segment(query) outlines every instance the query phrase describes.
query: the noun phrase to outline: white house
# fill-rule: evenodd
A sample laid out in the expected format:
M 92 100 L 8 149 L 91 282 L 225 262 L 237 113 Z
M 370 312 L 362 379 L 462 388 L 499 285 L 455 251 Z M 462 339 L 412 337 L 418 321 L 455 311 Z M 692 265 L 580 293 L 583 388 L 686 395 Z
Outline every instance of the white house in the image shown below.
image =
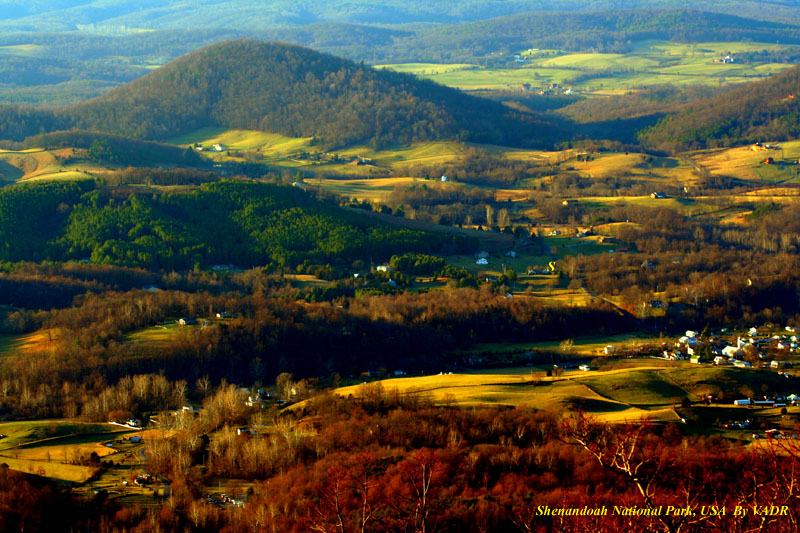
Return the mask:
M 475 263 L 475 264 L 480 265 L 487 265 L 489 264 L 487 259 L 485 258 L 479 258 Z
M 742 355 L 743 353 L 741 349 L 733 346 L 728 345 L 720 351 L 724 355 L 729 358 L 734 357 L 737 355 Z

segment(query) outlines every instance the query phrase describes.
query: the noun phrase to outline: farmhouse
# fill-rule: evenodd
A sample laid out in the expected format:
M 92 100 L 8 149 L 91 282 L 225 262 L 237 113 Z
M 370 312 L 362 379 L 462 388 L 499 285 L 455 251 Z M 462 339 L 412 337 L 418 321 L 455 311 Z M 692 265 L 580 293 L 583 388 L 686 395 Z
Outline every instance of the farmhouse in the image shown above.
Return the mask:
M 667 197 L 667 195 L 663 192 L 655 192 L 650 195 L 652 199 L 666 199 Z
M 475 264 L 480 265 L 487 265 L 489 264 L 487 259 L 485 258 L 481 258 L 477 260 L 476 260 Z

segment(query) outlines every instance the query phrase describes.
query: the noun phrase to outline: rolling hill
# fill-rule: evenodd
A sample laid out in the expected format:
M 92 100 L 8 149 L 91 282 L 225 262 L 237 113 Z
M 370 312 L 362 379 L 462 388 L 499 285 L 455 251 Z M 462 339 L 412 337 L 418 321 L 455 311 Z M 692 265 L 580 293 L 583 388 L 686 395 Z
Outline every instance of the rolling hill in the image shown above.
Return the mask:
M 268 131 L 296 137 L 314 137 L 322 144 L 335 147 L 370 140 L 374 145 L 454 138 L 489 143 L 515 145 L 535 145 L 558 141 L 551 126 L 533 117 L 508 110 L 498 103 L 475 97 L 404 74 L 377 70 L 353 62 L 292 45 L 245 40 L 237 40 L 212 45 L 182 57 L 143 77 L 97 98 L 62 111 L 76 127 L 148 139 L 162 139 L 209 126 Z
M 768 79 L 744 85 L 710 98 L 691 101 L 680 110 L 665 117 L 656 124 L 640 133 L 640 139 L 646 148 L 673 152 L 682 150 L 735 145 L 749 142 L 766 141 L 781 141 L 800 136 L 800 101 L 797 97 L 800 84 L 800 68 L 796 67 Z
M 27 183 L 0 189 L 0 259 L 4 261 L 78 259 L 99 263 L 170 269 L 187 269 L 193 265 L 234 264 L 244 266 L 272 264 L 293 265 L 308 261 L 314 263 L 388 257 L 395 253 L 407 251 L 433 252 L 447 245 L 473 246 L 470 240 L 390 226 L 347 210 L 318 201 L 296 187 L 238 181 L 210 183 L 194 188 L 167 191 L 158 196 L 157 190 L 137 189 L 97 189 L 91 180 Z

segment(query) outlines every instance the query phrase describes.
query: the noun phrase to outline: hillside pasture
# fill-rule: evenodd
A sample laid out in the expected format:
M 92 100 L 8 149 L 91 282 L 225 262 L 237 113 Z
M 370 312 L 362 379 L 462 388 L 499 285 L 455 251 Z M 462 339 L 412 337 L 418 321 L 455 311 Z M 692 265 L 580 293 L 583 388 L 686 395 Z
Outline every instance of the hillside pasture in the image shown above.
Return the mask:
M 800 142 L 778 144 L 778 149 L 766 150 L 754 150 L 752 145 L 727 149 L 707 150 L 691 154 L 691 158 L 713 175 L 728 176 L 748 181 L 755 181 L 778 182 L 782 181 L 795 182 L 799 181 L 797 159 L 800 154 Z M 771 156 L 777 163 L 768 165 L 761 162 Z
M 796 46 L 771 43 L 682 43 L 657 40 L 635 42 L 632 50 L 624 54 L 608 53 L 567 53 L 555 50 L 531 50 L 520 53 L 529 60 L 513 68 L 489 68 L 477 66 L 421 64 L 417 63 L 389 65 L 394 70 L 410 73 L 433 80 L 438 83 L 466 90 L 522 90 L 522 83 L 529 83 L 533 87 L 546 88 L 552 84 L 564 85 L 581 92 L 598 95 L 617 94 L 646 87 L 668 84 L 681 86 L 694 85 L 716 85 L 730 83 L 744 83 L 776 74 L 794 65 L 781 63 L 747 64 L 740 61 L 731 63 L 714 62 L 730 53 L 734 55 L 746 52 L 766 50 L 797 50 Z
M 55 419 L 51 420 L 21 421 L 0 423 L 0 433 L 7 436 L 0 440 L 0 453 L 7 453 L 9 449 L 46 443 L 55 439 L 71 438 L 79 436 L 83 438 L 88 436 L 89 441 L 99 442 L 120 431 L 120 427 L 107 424 L 87 423 L 65 419 Z
M 161 324 L 142 329 L 128 334 L 124 336 L 124 341 L 134 345 L 145 346 L 148 348 L 155 349 L 161 347 L 167 347 L 173 341 L 175 336 L 196 327 L 191 325 L 181 326 L 173 322 L 166 324 Z
M 659 62 L 651 58 L 626 54 L 600 53 L 579 53 L 563 55 L 558 57 L 532 61 L 532 65 L 553 68 L 563 67 L 570 68 L 603 70 L 606 69 L 625 69 L 642 70 L 657 67 Z
M 44 45 L 39 45 L 30 43 L 28 44 L 24 44 L 4 46 L 0 46 L 0 55 L 9 55 L 27 57 L 33 57 L 38 56 L 46 52 L 47 47 Z
M 413 178 L 406 178 L 398 177 L 396 178 L 354 179 L 336 179 L 322 178 L 310 180 L 309 184 L 337 194 L 347 198 L 356 198 L 360 200 L 366 200 L 374 202 L 384 201 L 387 196 L 398 186 L 408 186 L 418 181 Z
M 199 144 L 208 150 L 215 144 L 221 144 L 227 149 L 245 152 L 255 152 L 262 157 L 270 159 L 287 157 L 299 151 L 305 151 L 314 152 L 319 150 L 311 146 L 311 138 L 296 138 L 274 133 L 213 127 L 205 127 L 190 133 L 167 140 L 169 143 L 184 146 Z M 203 152 L 213 157 L 219 152 Z
M 16 470 L 27 473 L 41 475 L 41 476 L 72 484 L 80 484 L 84 483 L 93 476 L 97 468 L 93 467 L 52 462 L 31 460 L 27 459 L 19 459 L 0 454 L 0 463 L 4 463 L 8 465 L 10 469 Z
M 500 405 L 512 407 L 555 408 L 572 409 L 579 406 L 594 415 L 613 422 L 633 421 L 646 417 L 656 420 L 679 420 L 673 409 L 673 394 L 684 391 L 658 378 L 658 369 L 650 369 L 643 363 L 642 369 L 632 370 L 597 372 L 568 371 L 556 378 L 544 377 L 543 368 L 523 368 L 488 371 L 388 379 L 380 382 L 384 390 L 390 393 L 395 389 L 401 394 L 428 398 L 435 403 L 450 404 L 466 407 L 486 405 Z M 356 385 L 335 390 L 341 396 L 362 397 L 371 385 Z M 615 386 L 621 382 L 638 382 L 642 383 L 625 388 Z M 650 387 L 654 390 L 653 395 L 647 394 Z
M 33 351 L 46 350 L 49 346 L 50 340 L 58 338 L 58 330 L 42 330 L 25 334 L 0 334 L 0 358 L 24 353 Z
M 390 393 L 394 390 L 403 395 L 418 395 L 435 403 L 461 406 L 500 405 L 512 407 L 555 408 L 573 409 L 579 406 L 594 416 L 613 423 L 638 420 L 645 417 L 655 421 L 680 421 L 679 417 L 674 410 L 685 396 L 693 401 L 711 394 L 724 397 L 730 401 L 734 398 L 754 396 L 761 385 L 766 383 L 776 391 L 788 391 L 789 384 L 777 374 L 725 367 L 644 359 L 633 359 L 613 363 L 613 368 L 588 371 L 570 370 L 557 377 L 545 377 L 544 368 L 529 367 L 483 370 L 460 373 L 386 379 L 380 382 L 384 391 Z M 361 384 L 337 389 L 336 393 L 342 396 L 362 397 L 374 386 Z
M 434 75 L 452 72 L 475 69 L 478 65 L 461 63 L 451 64 L 423 63 L 405 63 L 403 64 L 395 64 L 375 65 L 374 68 L 379 69 L 386 69 L 399 72 L 417 75 Z

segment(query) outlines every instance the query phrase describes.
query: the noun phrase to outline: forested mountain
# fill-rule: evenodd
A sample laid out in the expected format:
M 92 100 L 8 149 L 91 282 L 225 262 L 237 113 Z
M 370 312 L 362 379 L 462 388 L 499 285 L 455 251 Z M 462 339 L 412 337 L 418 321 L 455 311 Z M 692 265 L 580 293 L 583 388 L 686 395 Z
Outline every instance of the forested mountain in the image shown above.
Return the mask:
M 406 62 L 418 59 L 477 58 L 498 51 L 511 51 L 532 47 L 578 50 L 589 49 L 620 50 L 639 40 L 656 38 L 685 42 L 712 41 L 738 41 L 800 43 L 800 18 L 783 18 L 777 22 L 767 22 L 745 17 L 740 9 L 724 13 L 700 10 L 694 3 L 686 9 L 628 9 L 631 5 L 615 6 L 627 8 L 606 11 L 578 12 L 532 11 L 503 16 L 500 10 L 491 14 L 492 18 L 470 23 L 437 25 L 425 28 L 400 30 L 371 26 L 359 19 L 352 22 L 322 21 L 296 27 L 251 27 L 238 23 L 228 28 L 206 25 L 198 29 L 188 29 L 184 26 L 169 30 L 135 33 L 113 37 L 87 33 L 6 33 L 0 36 L 0 46 L 35 45 L 40 53 L 30 52 L 25 57 L 35 56 L 39 62 L 56 60 L 71 61 L 121 57 L 144 59 L 148 57 L 171 59 L 215 42 L 239 38 L 255 38 L 263 40 L 277 40 L 300 45 L 358 61 L 380 62 Z M 47 75 L 57 76 L 62 73 L 53 66 Z M 0 59 L 10 61 L 12 57 L 0 53 Z M 117 78 L 130 74 L 120 71 Z M 93 69 L 98 72 L 102 67 L 95 65 Z M 114 64 L 105 62 L 105 69 Z
M 239 266 L 266 265 L 294 265 L 307 261 L 318 264 L 359 259 L 387 260 L 393 254 L 408 251 L 436 251 L 451 242 L 452 238 L 388 226 L 315 200 L 298 188 L 257 183 L 229 181 L 205 184 L 189 192 L 161 194 L 136 194 L 134 190 L 100 190 L 90 181 L 24 184 L 0 189 L 0 261 L 88 259 L 95 263 L 137 266 L 153 269 L 186 269 L 191 267 L 233 263 Z
M 800 28 L 797 24 L 759 21 L 726 14 L 698 11 L 694 5 L 692 9 L 642 10 L 623 10 L 581 13 L 553 12 L 528 12 L 466 24 L 433 27 L 418 31 L 408 37 L 396 40 L 391 48 L 378 48 L 364 52 L 366 61 L 453 61 L 470 60 L 499 53 L 508 53 L 533 47 L 572 50 L 592 50 L 617 53 L 629 51 L 633 42 L 651 39 L 660 39 L 683 42 L 723 41 L 739 41 L 800 43 Z
M 553 128 L 533 118 L 504 108 L 501 104 L 476 97 L 408 75 L 377 70 L 342 59 L 290 45 L 241 40 L 210 46 L 178 59 L 170 64 L 101 97 L 68 109 L 58 111 L 55 115 L 77 127 L 149 139 L 163 139 L 210 125 L 276 132 L 297 137 L 316 137 L 319 142 L 330 146 L 369 141 L 376 145 L 446 138 L 453 138 L 509 145 L 538 145 L 560 141 Z
M 322 21 L 333 21 L 366 24 L 399 25 L 430 25 L 465 22 L 527 11 L 592 11 L 625 8 L 680 8 L 691 7 L 724 13 L 734 13 L 766 19 L 797 18 L 797 0 L 700 0 L 693 2 L 682 0 L 633 0 L 626 2 L 618 0 L 440 0 L 436 2 L 417 0 L 328 0 L 323 2 L 310 0 L 274 0 L 268 3 L 251 0 L 232 0 L 221 4 L 216 0 L 198 0 L 191 2 L 143 0 L 134 3 L 120 0 L 48 0 L 33 2 L 2 0 L 0 4 L 0 26 L 7 30 L 69 31 L 77 29 L 101 32 L 118 32 L 133 28 L 159 29 L 232 27 L 253 29 L 274 26 L 297 26 Z
M 640 139 L 647 148 L 671 152 L 709 147 L 730 146 L 747 142 L 784 140 L 800 137 L 800 101 L 796 97 L 800 88 L 800 68 L 796 67 L 769 79 L 744 85 L 710 98 L 692 101 L 684 105 L 682 110 L 664 117 L 655 125 L 640 133 Z

